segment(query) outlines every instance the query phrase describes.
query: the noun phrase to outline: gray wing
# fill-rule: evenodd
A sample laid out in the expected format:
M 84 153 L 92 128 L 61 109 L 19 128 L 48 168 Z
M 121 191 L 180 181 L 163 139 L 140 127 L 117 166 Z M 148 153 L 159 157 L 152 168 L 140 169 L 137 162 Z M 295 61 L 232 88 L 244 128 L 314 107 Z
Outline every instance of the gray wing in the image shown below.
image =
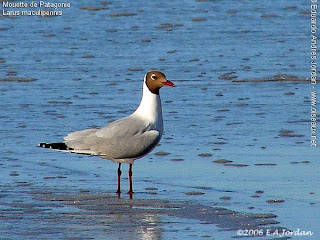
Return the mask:
M 73 152 L 90 154 L 103 156 L 104 158 L 115 159 L 132 159 L 141 157 L 149 152 L 159 143 L 161 136 L 157 130 L 151 130 L 149 125 L 139 119 L 130 116 L 111 123 L 108 125 L 100 129 L 89 129 L 68 134 L 65 138 L 65 142 L 68 147 L 74 149 Z

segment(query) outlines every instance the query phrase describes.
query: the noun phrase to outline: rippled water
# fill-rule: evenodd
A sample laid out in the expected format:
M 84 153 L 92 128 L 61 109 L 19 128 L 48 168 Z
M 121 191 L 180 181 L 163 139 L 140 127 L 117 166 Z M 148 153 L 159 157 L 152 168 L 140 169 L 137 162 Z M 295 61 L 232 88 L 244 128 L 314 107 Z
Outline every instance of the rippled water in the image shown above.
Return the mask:
M 149 2 L 137 1 L 80 1 L 63 10 L 63 15 L 56 17 L 0 17 L 0 110 L 1 154 L 0 234 L 9 239 L 61 238 L 106 239 L 124 238 L 141 239 L 226 239 L 237 235 L 235 229 L 199 218 L 192 216 L 173 215 L 168 212 L 153 215 L 143 212 L 148 228 L 137 230 L 136 226 L 127 222 L 128 218 L 138 219 L 140 215 L 117 214 L 116 218 L 125 218 L 123 226 L 121 220 L 105 220 L 97 213 L 64 202 L 71 197 L 113 195 L 116 188 L 116 164 L 99 158 L 61 153 L 37 148 L 37 142 L 58 141 L 69 132 L 95 126 L 101 126 L 133 112 L 140 101 L 142 80 L 145 73 L 151 69 L 162 70 L 178 87 L 174 89 L 161 89 L 165 126 L 165 133 L 160 146 L 150 155 L 137 161 L 134 166 L 134 201 L 152 200 L 175 202 L 186 201 L 193 206 L 220 207 L 243 213 L 275 214 L 276 226 L 297 230 L 313 231 L 315 236 L 301 239 L 316 239 L 319 234 L 319 148 L 310 148 L 310 83 L 303 80 L 309 77 L 310 33 L 309 1 L 265 1 L 257 3 L 250 1 L 202 1 L 186 0 Z M 296 79 L 300 81 L 255 81 L 273 79 Z M 53 195 L 58 195 L 61 201 L 52 200 Z M 124 176 L 123 187 L 128 187 Z M 92 218 L 95 225 L 88 224 Z M 114 226 L 118 231 L 110 231 Z M 36 220 L 43 215 L 42 221 Z

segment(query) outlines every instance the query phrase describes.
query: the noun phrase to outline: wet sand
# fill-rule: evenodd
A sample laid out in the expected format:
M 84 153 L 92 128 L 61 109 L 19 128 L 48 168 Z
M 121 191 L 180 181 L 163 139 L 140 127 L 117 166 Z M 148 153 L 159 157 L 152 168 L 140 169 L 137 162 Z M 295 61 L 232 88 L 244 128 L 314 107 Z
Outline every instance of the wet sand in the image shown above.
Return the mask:
M 168 230 L 176 232 L 178 238 L 184 237 L 188 239 L 206 234 L 206 238 L 212 239 L 217 236 L 234 236 L 234 231 L 241 229 L 257 229 L 282 230 L 275 214 L 256 214 L 233 211 L 223 207 L 209 206 L 202 205 L 196 201 L 178 200 L 174 201 L 144 198 L 130 199 L 125 196 L 119 199 L 115 194 L 101 194 L 97 195 L 88 193 L 68 194 L 57 193 L 57 189 L 48 189 L 44 193 L 35 189 L 31 192 L 25 191 L 19 192 L 14 201 L 10 202 L 13 193 L 3 190 L 9 187 L 2 188 L 4 193 L 1 197 L 1 220 L 4 224 L 1 233 L 2 237 L 36 239 L 53 237 L 62 239 L 93 239 L 102 238 L 133 239 L 161 239 L 167 234 Z M 212 230 L 215 224 L 223 233 L 202 232 L 197 225 L 212 225 Z M 21 182 L 19 187 L 26 188 Z

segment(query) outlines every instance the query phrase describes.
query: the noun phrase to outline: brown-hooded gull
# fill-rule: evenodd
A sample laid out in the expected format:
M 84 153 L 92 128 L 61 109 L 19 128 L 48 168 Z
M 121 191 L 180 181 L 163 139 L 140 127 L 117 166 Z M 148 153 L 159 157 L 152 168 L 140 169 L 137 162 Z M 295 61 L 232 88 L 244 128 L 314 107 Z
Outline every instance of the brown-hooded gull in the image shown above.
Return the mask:
M 129 163 L 129 193 L 131 198 L 133 193 L 132 182 L 132 165 L 135 160 L 144 156 L 152 151 L 160 141 L 163 133 L 163 122 L 161 102 L 159 91 L 161 87 L 166 86 L 175 87 L 174 83 L 166 79 L 163 73 L 156 71 L 151 71 L 146 74 L 144 78 L 142 99 L 137 109 L 131 115 L 115 121 L 101 128 L 93 128 L 69 133 L 64 139 L 66 141 L 59 143 L 40 143 L 38 147 L 48 148 L 73 153 L 93 155 L 119 163 L 118 168 L 118 185 L 117 192 L 120 196 L 120 187 L 121 163 Z

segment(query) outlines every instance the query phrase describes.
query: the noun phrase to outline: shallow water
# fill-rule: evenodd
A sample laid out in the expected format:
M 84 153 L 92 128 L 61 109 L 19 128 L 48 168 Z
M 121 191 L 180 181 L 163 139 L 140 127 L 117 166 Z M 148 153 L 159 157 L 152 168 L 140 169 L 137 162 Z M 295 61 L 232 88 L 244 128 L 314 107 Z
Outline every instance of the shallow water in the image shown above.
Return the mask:
M 109 3 L 98 1 L 83 1 L 75 3 L 59 17 L 0 17 L 0 97 L 1 155 L 0 170 L 1 189 L 0 196 L 0 234 L 6 239 L 62 239 L 74 238 L 93 239 L 196 239 L 228 239 L 236 235 L 237 226 L 220 224 L 197 216 L 194 211 L 200 206 L 206 209 L 220 207 L 240 213 L 274 214 L 276 222 L 265 227 L 281 227 L 293 230 L 313 231 L 315 235 L 296 239 L 316 239 L 319 234 L 319 173 L 318 148 L 310 148 L 310 97 L 311 85 L 305 81 L 252 82 L 256 79 L 270 79 L 277 74 L 290 74 L 302 79 L 309 78 L 309 13 L 309 3 L 300 1 L 267 1 L 257 4 L 247 1 L 187 1 L 130 2 L 114 1 Z M 61 153 L 37 148 L 37 143 L 44 141 L 60 141 L 68 132 L 102 125 L 131 113 L 140 101 L 143 75 L 150 69 L 160 69 L 178 86 L 173 89 L 162 89 L 165 132 L 160 146 L 150 155 L 134 163 L 134 202 L 157 201 L 173 207 L 184 203 L 190 207 L 190 214 L 173 214 L 169 211 L 150 213 L 151 204 L 144 205 L 147 209 L 138 214 L 131 210 L 127 215 L 124 208 L 115 209 L 116 221 L 106 213 L 117 203 L 114 193 L 116 186 L 116 164 L 99 158 Z M 94 210 L 67 203 L 68 198 L 83 199 L 83 195 L 99 199 L 106 197 L 103 211 L 97 207 L 102 203 L 93 200 Z M 140 228 L 131 223 L 145 218 L 147 223 Z M 123 165 L 123 189 L 127 188 L 126 169 Z M 127 195 L 123 194 L 121 199 L 127 207 Z M 249 80 L 237 83 L 233 80 Z M 3 81 L 9 78 L 17 81 Z

